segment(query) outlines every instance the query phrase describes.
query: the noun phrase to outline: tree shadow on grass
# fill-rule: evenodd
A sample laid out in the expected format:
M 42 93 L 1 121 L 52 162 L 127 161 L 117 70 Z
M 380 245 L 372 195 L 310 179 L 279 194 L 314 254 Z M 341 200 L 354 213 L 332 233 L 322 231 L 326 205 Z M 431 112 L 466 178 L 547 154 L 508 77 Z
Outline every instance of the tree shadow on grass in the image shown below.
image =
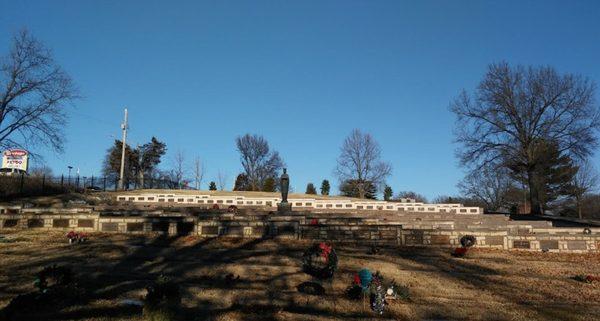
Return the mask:
M 375 256 L 377 260 L 400 266 L 408 264 L 417 267 L 409 269 L 409 271 L 423 271 L 434 274 L 438 278 L 465 285 L 466 288 L 473 288 L 490 294 L 507 307 L 517 307 L 527 316 L 541 319 L 550 320 L 564 319 L 568 315 L 573 320 L 576 315 L 581 319 L 585 318 L 587 313 L 598 313 L 600 307 L 593 312 L 579 305 L 567 304 L 570 302 L 552 302 L 558 297 L 552 288 L 544 286 L 546 279 L 535 276 L 529 278 L 534 280 L 532 287 L 521 283 L 510 283 L 502 278 L 506 276 L 506 272 L 484 266 L 476 262 L 488 258 L 454 258 L 450 256 L 450 250 L 428 247 L 403 248 L 391 247 L 385 247 L 380 255 Z M 478 303 L 477 301 L 469 302 L 452 301 L 446 304 L 436 302 L 436 309 L 431 309 L 422 314 L 423 319 L 448 320 L 460 319 L 469 320 L 470 316 L 460 316 L 460 304 L 467 306 Z M 494 313 L 490 310 L 481 312 L 476 318 L 488 320 L 511 320 L 516 317 L 508 311 L 497 311 L 506 313 Z M 374 257 L 366 253 L 367 247 L 348 252 L 342 251 L 343 255 L 358 259 L 367 260 Z M 548 301 L 531 300 L 521 296 L 524 294 L 530 294 L 543 298 Z M 511 260 L 494 260 L 503 264 L 510 264 Z

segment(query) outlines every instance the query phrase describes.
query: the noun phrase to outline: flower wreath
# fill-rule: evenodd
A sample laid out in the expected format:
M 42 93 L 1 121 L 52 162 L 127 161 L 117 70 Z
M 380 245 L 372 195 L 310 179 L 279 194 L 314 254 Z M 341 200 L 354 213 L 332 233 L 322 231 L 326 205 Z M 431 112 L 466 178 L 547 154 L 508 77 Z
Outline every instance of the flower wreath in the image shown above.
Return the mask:
M 327 279 L 332 278 L 334 273 L 337 268 L 338 258 L 335 251 L 332 246 L 322 242 L 315 244 L 308 249 L 303 255 L 302 261 L 303 265 L 303 270 L 310 275 L 320 279 Z
M 467 248 L 474 246 L 476 243 L 476 237 L 472 235 L 465 235 L 460 239 L 460 243 L 462 247 Z

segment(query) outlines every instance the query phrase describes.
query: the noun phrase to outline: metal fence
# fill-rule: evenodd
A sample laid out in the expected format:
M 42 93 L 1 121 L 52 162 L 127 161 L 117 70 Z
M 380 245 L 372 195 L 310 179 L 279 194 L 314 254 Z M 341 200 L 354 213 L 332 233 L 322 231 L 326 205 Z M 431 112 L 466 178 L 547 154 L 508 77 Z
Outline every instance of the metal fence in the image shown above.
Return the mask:
M 99 191 L 117 191 L 119 184 L 119 178 L 100 176 L 71 176 L 67 175 L 55 176 L 38 175 L 32 176 L 22 174 L 20 175 L 0 176 L 0 198 L 4 199 L 22 196 L 34 196 L 58 194 L 68 192 Z M 135 179 L 127 180 L 124 181 L 123 188 L 127 190 L 140 189 L 176 189 L 181 188 L 181 184 L 173 181 L 161 179 L 148 178 L 144 179 L 143 183 Z

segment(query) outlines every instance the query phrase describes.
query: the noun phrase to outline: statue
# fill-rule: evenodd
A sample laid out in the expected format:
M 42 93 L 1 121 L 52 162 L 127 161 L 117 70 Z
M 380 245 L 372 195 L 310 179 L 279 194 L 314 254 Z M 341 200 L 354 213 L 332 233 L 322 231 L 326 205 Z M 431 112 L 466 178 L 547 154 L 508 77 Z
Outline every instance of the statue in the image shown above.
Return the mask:
M 287 197 L 288 199 L 289 185 L 289 175 L 287 174 L 287 170 L 288 169 L 284 168 L 280 180 L 280 187 L 282 198 L 282 199 L 281 203 L 284 204 L 288 203 Z
M 284 167 L 280 180 L 280 188 L 281 192 L 282 200 L 281 202 L 277 204 L 278 210 L 278 214 L 287 215 L 291 214 L 291 205 L 288 201 L 289 183 L 289 177 L 287 173 L 287 169 L 285 168 Z

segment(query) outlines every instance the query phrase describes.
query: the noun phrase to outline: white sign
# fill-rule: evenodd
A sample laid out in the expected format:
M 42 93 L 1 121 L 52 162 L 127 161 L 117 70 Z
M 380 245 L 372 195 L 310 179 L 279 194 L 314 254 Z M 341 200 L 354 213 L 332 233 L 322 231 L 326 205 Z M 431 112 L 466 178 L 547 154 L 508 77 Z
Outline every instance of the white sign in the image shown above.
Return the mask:
M 3 152 L 2 164 L 2 168 L 9 168 L 21 170 L 26 172 L 28 168 L 28 159 L 29 155 L 26 150 L 18 149 L 13 149 L 11 150 L 7 150 Z

